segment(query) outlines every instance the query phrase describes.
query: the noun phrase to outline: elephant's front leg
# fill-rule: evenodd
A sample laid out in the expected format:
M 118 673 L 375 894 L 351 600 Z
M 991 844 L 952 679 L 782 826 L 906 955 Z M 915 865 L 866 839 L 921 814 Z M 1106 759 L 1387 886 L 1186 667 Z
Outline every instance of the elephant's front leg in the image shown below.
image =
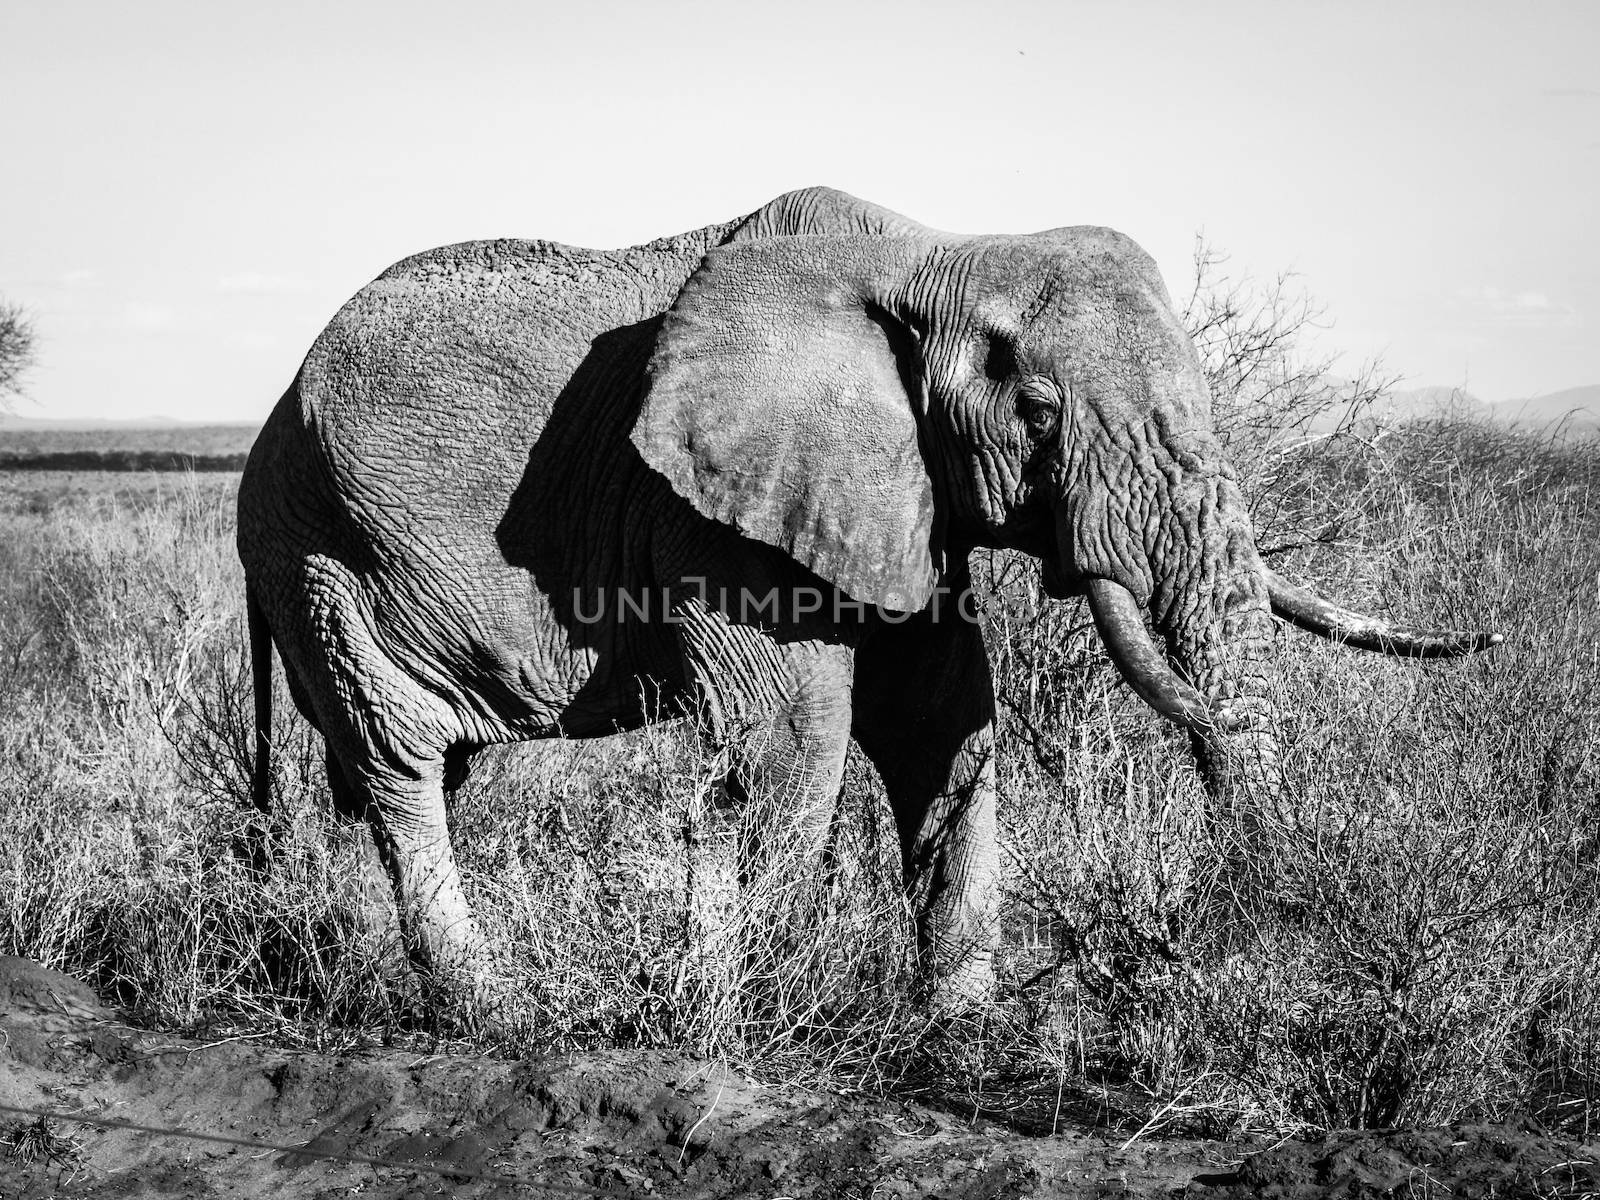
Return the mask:
M 990 1000 L 994 989 L 993 957 L 999 941 L 999 868 L 996 835 L 996 792 L 993 689 L 979 625 L 965 620 L 950 602 L 898 625 L 881 624 L 864 639 L 855 659 L 854 735 L 882 777 L 899 834 L 905 880 L 915 913 L 920 967 L 936 1007 L 959 1007 Z
M 760 889 L 765 879 L 802 871 L 819 857 L 839 792 L 850 735 L 853 648 L 827 628 L 788 630 L 784 637 L 760 626 L 738 623 L 692 599 L 679 608 L 685 672 L 698 705 L 701 726 L 708 739 L 727 753 L 727 791 L 739 810 L 741 824 L 739 877 L 745 889 Z

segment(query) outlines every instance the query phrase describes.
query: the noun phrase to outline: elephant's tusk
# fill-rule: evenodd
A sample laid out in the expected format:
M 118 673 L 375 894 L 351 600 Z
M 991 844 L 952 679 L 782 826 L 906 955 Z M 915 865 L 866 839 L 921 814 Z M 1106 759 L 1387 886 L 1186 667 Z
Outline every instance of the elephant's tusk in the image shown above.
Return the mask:
M 1333 604 L 1310 590 L 1291 583 L 1270 569 L 1263 568 L 1274 612 L 1297 627 L 1347 645 L 1397 656 L 1429 659 L 1458 657 L 1500 644 L 1504 640 L 1502 635 L 1450 630 L 1429 630 L 1391 624 Z
M 1179 679 L 1152 642 L 1138 606 L 1128 589 L 1105 578 L 1090 578 L 1086 589 L 1091 612 L 1111 657 L 1125 681 L 1152 709 L 1200 734 L 1226 732 L 1239 727 L 1243 723 L 1224 706 L 1212 707 L 1196 689 Z

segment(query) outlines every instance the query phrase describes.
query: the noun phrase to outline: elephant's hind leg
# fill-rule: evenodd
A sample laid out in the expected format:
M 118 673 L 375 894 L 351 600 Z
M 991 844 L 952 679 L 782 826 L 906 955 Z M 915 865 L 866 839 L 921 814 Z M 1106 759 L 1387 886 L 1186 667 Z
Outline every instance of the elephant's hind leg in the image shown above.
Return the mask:
M 453 751 L 462 731 L 447 705 L 399 668 L 372 636 L 373 623 L 362 610 L 359 590 L 333 564 L 315 563 L 310 574 L 311 622 L 289 647 L 307 699 L 327 742 L 330 784 L 340 813 L 366 815 L 393 887 L 409 956 L 446 1000 L 485 1000 L 491 990 L 490 958 L 467 901 L 446 824 L 446 776 L 464 774 L 465 756 Z
M 446 823 L 443 756 L 402 766 L 386 761 L 381 767 L 368 763 L 360 770 L 361 788 L 369 800 L 368 810 L 375 844 L 392 880 L 410 958 L 446 1002 L 488 1000 L 492 973 L 491 957 L 467 902 Z

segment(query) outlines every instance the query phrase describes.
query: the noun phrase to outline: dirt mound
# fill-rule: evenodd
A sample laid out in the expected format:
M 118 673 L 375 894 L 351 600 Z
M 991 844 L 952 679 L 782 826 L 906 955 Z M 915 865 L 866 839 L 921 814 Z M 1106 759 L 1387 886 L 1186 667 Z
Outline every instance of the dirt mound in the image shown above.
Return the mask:
M 1042 1195 L 1211 1197 L 1420 1195 L 1436 1185 L 1464 1196 L 1550 1195 L 1600 1191 L 1593 1165 L 1577 1149 L 1529 1125 L 1326 1138 L 1278 1145 L 1245 1157 L 1248 1146 L 1188 1141 L 1118 1141 L 1083 1131 L 1036 1138 L 902 1103 L 760 1083 L 730 1065 L 669 1053 L 617 1052 L 524 1063 L 381 1050 L 342 1055 L 281 1050 L 247 1036 L 197 1043 L 123 1025 L 81 982 L 20 960 L 0 958 L 0 1106 L 0 1197 L 269 1196 L 277 1200 L 344 1196 L 817 1196 L 998 1198 Z

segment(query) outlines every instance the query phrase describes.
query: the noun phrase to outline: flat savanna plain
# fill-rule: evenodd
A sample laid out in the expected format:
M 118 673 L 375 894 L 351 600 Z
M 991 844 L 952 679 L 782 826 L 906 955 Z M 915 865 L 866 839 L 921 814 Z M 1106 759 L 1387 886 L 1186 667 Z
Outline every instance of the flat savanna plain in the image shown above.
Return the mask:
M 1182 741 L 1120 687 L 1079 605 L 1041 599 L 1031 565 L 1002 554 L 977 557 L 998 694 L 1007 892 L 1002 1000 L 991 1013 L 934 1021 L 914 1001 L 893 836 L 871 768 L 853 760 L 834 823 L 838 863 L 831 888 L 817 889 L 815 864 L 791 863 L 743 894 L 732 883 L 733 816 L 717 807 L 716 766 L 677 724 L 601 741 L 489 749 L 456 803 L 453 832 L 476 906 L 519 979 L 517 1010 L 492 1037 L 448 1028 L 415 991 L 367 836 L 330 812 L 317 741 L 278 688 L 275 865 L 264 879 L 244 868 L 250 701 L 231 513 L 236 474 L 5 471 L 0 498 L 0 954 L 32 961 L 0 963 L 0 1104 L 241 1138 L 249 1148 L 0 1112 L 0 1194 L 249 1194 L 698 1195 L 1575 1195 L 1596 1193 L 1600 991 L 1600 446 L 1453 420 L 1279 448 L 1247 477 L 1263 546 L 1278 569 L 1360 607 L 1420 623 L 1492 628 L 1507 638 L 1493 653 L 1445 665 L 1392 662 L 1284 632 L 1280 660 L 1288 787 L 1268 809 L 1209 812 Z
M 254 425 L 180 425 L 118 428 L 0 427 L 0 471 L 79 472 L 159 472 L 163 471 L 240 472 L 257 430 Z

